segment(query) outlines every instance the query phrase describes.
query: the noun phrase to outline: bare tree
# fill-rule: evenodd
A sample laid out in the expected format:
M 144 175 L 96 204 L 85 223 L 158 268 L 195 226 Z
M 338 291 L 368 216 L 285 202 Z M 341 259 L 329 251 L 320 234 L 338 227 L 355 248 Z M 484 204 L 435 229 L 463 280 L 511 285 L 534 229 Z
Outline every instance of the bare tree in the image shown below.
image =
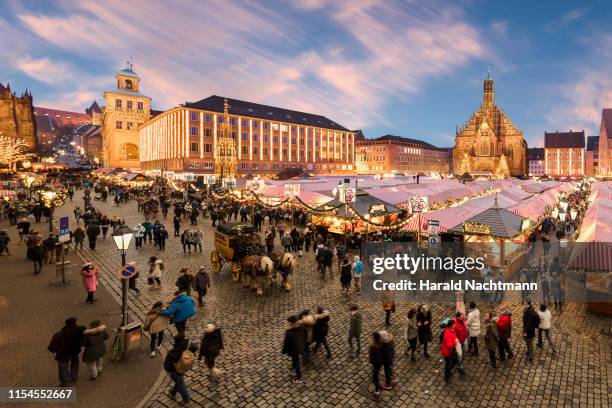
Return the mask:
M 31 149 L 23 139 L 17 139 L 0 134 L 0 164 L 4 164 L 12 169 L 17 162 L 29 160 L 34 157 L 34 154 L 27 152 Z

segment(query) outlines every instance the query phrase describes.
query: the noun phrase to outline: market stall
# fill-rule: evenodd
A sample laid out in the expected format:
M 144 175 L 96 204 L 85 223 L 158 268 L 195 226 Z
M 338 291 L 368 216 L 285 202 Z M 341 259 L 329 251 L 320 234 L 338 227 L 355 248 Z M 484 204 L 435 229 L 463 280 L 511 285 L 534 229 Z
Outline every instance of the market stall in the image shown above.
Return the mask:
M 584 216 L 580 233 L 572 247 L 568 263 L 568 269 L 583 271 L 585 275 L 586 295 L 587 306 L 589 310 L 612 315 L 612 200 L 604 199 L 598 199 L 591 204 Z
M 353 201 L 342 202 L 339 195 L 331 201 L 316 208 L 313 213 L 312 220 L 314 226 L 332 233 L 343 234 L 350 232 L 361 233 L 367 233 L 372 232 L 377 229 L 388 229 L 398 227 L 401 221 L 399 216 L 403 213 L 402 209 L 377 198 L 362 190 L 357 190 Z
M 449 229 L 449 232 L 462 235 L 466 250 L 470 252 L 470 256 L 477 257 L 484 257 L 488 265 L 493 269 L 502 269 L 506 277 L 510 276 L 521 266 L 528 249 L 528 236 L 531 231 L 533 224 L 530 220 L 498 206 L 496 199 L 492 207 L 482 211 Z

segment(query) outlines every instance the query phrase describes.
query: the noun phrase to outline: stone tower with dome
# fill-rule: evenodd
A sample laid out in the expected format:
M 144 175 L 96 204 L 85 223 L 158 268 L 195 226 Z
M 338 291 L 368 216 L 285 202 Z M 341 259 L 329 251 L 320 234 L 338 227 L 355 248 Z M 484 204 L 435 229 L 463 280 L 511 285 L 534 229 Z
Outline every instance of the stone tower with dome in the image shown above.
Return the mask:
M 507 116 L 494 102 L 494 82 L 488 74 L 483 87 L 483 101 L 481 107 L 470 117 L 465 126 L 456 130 L 456 142 L 453 152 L 453 172 L 458 175 L 469 173 L 475 176 L 481 176 L 493 178 L 504 178 L 512 176 L 523 176 L 527 174 L 527 144 L 524 139 L 523 132 L 516 127 Z
M 128 61 L 126 68 L 118 72 L 116 76 L 116 89 L 104 91 L 105 105 L 102 109 L 102 159 L 104 167 L 121 167 L 127 169 L 140 169 L 140 138 L 138 128 L 151 117 L 151 98 L 140 92 L 140 79 L 133 69 L 132 61 Z

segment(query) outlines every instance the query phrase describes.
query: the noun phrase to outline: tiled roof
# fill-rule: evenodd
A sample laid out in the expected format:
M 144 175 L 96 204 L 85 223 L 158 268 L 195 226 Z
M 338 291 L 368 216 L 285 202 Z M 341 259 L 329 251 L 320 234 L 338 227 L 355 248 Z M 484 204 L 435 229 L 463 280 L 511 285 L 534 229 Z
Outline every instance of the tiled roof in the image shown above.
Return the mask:
M 464 232 L 464 223 L 468 222 L 471 223 L 484 224 L 490 227 L 491 236 L 499 238 L 513 238 L 521 233 L 522 223 L 526 218 L 520 216 L 508 210 L 494 206 L 494 207 L 488 209 L 455 226 L 449 230 L 449 232 L 463 234 Z
M 305 126 L 310 126 L 342 131 L 351 131 L 342 126 L 323 116 L 259 104 L 235 99 L 227 98 L 229 106 L 229 114 L 282 122 Z M 199 109 L 222 113 L 224 110 L 224 97 L 215 95 L 209 97 L 193 103 L 185 103 L 185 107 L 190 108 Z
M 356 133 L 355 137 L 355 141 L 358 142 L 367 140 L 362 130 L 360 129 L 358 129 L 354 131 Z
M 550 132 L 552 133 L 545 132 L 545 148 L 585 148 L 585 136 L 584 131 L 575 132 L 571 131 L 569 132 Z
M 599 140 L 599 136 L 588 136 L 587 139 L 587 151 L 597 151 L 598 149 Z
M 394 141 L 404 143 L 408 143 L 418 145 L 430 149 L 439 150 L 439 148 L 429 143 L 425 142 L 421 140 L 409 138 L 401 136 L 391 135 L 385 135 L 380 137 L 372 139 L 366 139 L 360 143 L 374 142 L 383 141 Z
M 543 148 L 529 148 L 528 151 L 528 160 L 543 160 L 544 158 L 545 149 Z
M 101 109 L 96 100 L 90 105 L 90 107 L 86 109 L 86 113 L 90 115 L 94 112 L 99 113 L 101 113 Z
M 36 122 L 36 128 L 38 132 L 42 132 L 49 133 L 53 132 L 53 127 L 51 119 L 47 116 L 43 116 L 37 115 L 39 116 L 35 116 Z

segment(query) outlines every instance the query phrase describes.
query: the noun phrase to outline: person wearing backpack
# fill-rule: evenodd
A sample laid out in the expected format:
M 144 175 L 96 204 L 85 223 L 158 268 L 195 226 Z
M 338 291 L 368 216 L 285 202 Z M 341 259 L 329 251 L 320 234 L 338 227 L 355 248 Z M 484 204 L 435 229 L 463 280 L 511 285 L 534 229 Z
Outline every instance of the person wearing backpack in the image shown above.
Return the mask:
M 497 320 L 497 327 L 499 335 L 498 348 L 500 361 L 506 361 L 506 352 L 508 355 L 508 359 L 514 358 L 514 354 L 512 351 L 509 342 L 510 337 L 511 339 L 512 319 L 511 320 L 512 314 L 510 310 L 501 313 Z
M 526 343 L 527 349 L 527 355 L 528 361 L 532 362 L 534 357 L 534 342 L 536 330 L 540 324 L 540 318 L 538 314 L 533 307 L 531 301 L 527 300 L 527 306 L 523 312 L 523 335 Z
M 356 293 L 359 294 L 361 293 L 361 280 L 363 269 L 363 264 L 361 260 L 360 262 L 360 257 L 356 255 L 355 257 L 354 255 L 354 261 L 352 267 L 354 285 L 356 290 Z
M 176 401 L 176 394 L 179 393 L 182 398 L 184 404 L 189 403 L 191 399 L 189 392 L 184 380 L 184 374 L 192 368 L 195 358 L 193 352 L 188 349 L 189 341 L 183 335 L 177 335 L 174 340 L 174 346 L 167 354 L 164 360 L 164 370 L 168 373 L 174 384 L 169 393 L 170 398 Z

